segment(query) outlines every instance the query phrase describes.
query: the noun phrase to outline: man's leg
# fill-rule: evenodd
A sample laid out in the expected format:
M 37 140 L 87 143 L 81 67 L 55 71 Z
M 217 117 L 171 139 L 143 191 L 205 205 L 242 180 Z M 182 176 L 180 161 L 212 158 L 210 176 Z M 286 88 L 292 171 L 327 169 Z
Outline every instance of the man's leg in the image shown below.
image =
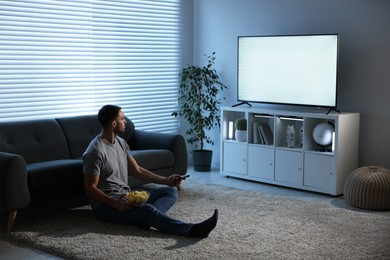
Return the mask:
M 149 225 L 163 232 L 180 235 L 188 236 L 191 228 L 192 224 L 182 221 L 174 219 L 168 216 L 161 212 L 152 205 L 150 204 L 145 204 L 141 206 L 137 206 L 133 209 L 128 211 L 122 212 L 115 209 L 111 207 L 104 205 L 99 206 L 95 211 L 97 218 L 102 221 L 125 224 L 134 225 Z
M 166 213 L 176 202 L 178 200 L 178 196 L 177 189 L 172 187 L 162 187 L 158 188 L 149 190 L 150 194 L 150 196 L 147 202 L 151 204 L 162 213 Z
M 189 223 L 171 218 L 158 210 L 152 204 L 144 204 L 144 205 L 135 207 L 134 209 L 123 212 L 117 210 L 111 207 L 104 205 L 102 205 L 95 210 L 97 218 L 102 221 L 143 226 L 149 225 L 163 232 L 169 233 L 177 235 L 205 238 L 216 226 L 218 219 L 218 210 L 215 210 L 213 215 L 209 218 L 200 223 L 194 224 Z

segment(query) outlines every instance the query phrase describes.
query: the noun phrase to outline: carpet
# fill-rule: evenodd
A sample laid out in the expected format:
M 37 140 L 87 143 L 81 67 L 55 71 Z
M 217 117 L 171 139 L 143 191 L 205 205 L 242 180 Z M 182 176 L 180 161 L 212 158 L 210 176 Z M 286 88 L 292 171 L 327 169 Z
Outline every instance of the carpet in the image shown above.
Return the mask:
M 226 259 L 374 259 L 390 259 L 390 216 L 349 210 L 325 204 L 302 201 L 297 199 L 281 197 L 220 186 L 203 184 L 189 179 L 183 185 L 179 201 L 169 212 L 171 216 L 192 222 L 198 222 L 210 216 L 215 208 L 219 208 L 220 216 L 218 224 L 206 239 L 197 239 L 161 233 L 155 230 L 144 231 L 135 227 L 100 222 L 94 219 L 91 209 L 87 206 L 64 210 L 51 209 L 35 214 L 24 213 L 18 216 L 15 230 L 8 235 L 9 239 L 55 255 L 67 259 Z

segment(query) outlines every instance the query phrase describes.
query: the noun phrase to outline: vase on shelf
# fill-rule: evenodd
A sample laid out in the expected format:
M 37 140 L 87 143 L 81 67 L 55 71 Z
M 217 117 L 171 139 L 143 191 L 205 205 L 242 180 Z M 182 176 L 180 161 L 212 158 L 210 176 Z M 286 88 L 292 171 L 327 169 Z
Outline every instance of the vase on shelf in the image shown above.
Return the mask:
M 235 140 L 240 142 L 244 142 L 246 141 L 247 131 L 248 130 L 236 130 L 235 133 Z
M 236 127 L 235 134 L 235 140 L 241 142 L 245 142 L 247 137 L 247 122 L 246 118 L 237 118 L 235 122 L 235 129 Z

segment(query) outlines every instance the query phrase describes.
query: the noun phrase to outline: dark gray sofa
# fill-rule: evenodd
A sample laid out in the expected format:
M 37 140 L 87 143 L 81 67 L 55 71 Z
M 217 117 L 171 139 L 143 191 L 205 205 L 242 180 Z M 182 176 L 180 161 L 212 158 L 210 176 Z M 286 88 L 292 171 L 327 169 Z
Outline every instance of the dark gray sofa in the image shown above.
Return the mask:
M 12 229 L 18 211 L 31 205 L 71 199 L 85 197 L 83 186 L 82 155 L 89 143 L 102 130 L 96 115 L 14 122 L 0 122 L 0 209 L 8 218 L 6 225 L 8 231 Z M 131 120 L 127 119 L 126 132 L 120 135 L 128 142 L 133 156 L 141 166 L 163 176 L 168 176 L 174 173 L 185 174 L 187 170 L 187 153 L 185 141 L 182 135 L 167 134 L 137 130 Z M 130 175 L 129 185 L 139 185 L 140 183 L 133 180 Z

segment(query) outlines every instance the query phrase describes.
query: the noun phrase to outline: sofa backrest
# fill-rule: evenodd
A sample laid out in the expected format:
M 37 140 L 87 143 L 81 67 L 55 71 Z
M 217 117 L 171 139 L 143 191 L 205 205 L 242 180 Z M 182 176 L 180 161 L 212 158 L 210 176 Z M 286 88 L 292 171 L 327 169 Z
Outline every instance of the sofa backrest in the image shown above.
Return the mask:
M 100 132 L 102 130 L 96 115 L 87 115 L 85 116 L 80 116 L 61 118 L 56 119 L 62 128 L 66 137 L 68 144 L 70 156 L 72 158 L 80 158 L 86 149 L 92 139 L 96 137 Z
M 40 120 L 32 120 L 16 122 L 0 122 L 0 151 L 10 153 L 17 154 L 23 157 L 27 164 L 37 162 L 71 158 L 67 147 L 67 142 L 64 134 L 61 128 L 55 119 L 44 119 Z
M 101 132 L 101 128 L 100 124 L 96 115 L 86 115 L 84 116 L 80 116 L 60 118 L 56 119 L 60 125 L 66 137 L 68 144 L 70 156 L 72 158 L 81 158 L 84 152 L 93 138 L 94 138 Z M 134 130 L 134 126 L 132 122 L 126 118 L 128 124 L 126 127 L 126 132 L 119 135 L 127 141 L 131 140 Z

